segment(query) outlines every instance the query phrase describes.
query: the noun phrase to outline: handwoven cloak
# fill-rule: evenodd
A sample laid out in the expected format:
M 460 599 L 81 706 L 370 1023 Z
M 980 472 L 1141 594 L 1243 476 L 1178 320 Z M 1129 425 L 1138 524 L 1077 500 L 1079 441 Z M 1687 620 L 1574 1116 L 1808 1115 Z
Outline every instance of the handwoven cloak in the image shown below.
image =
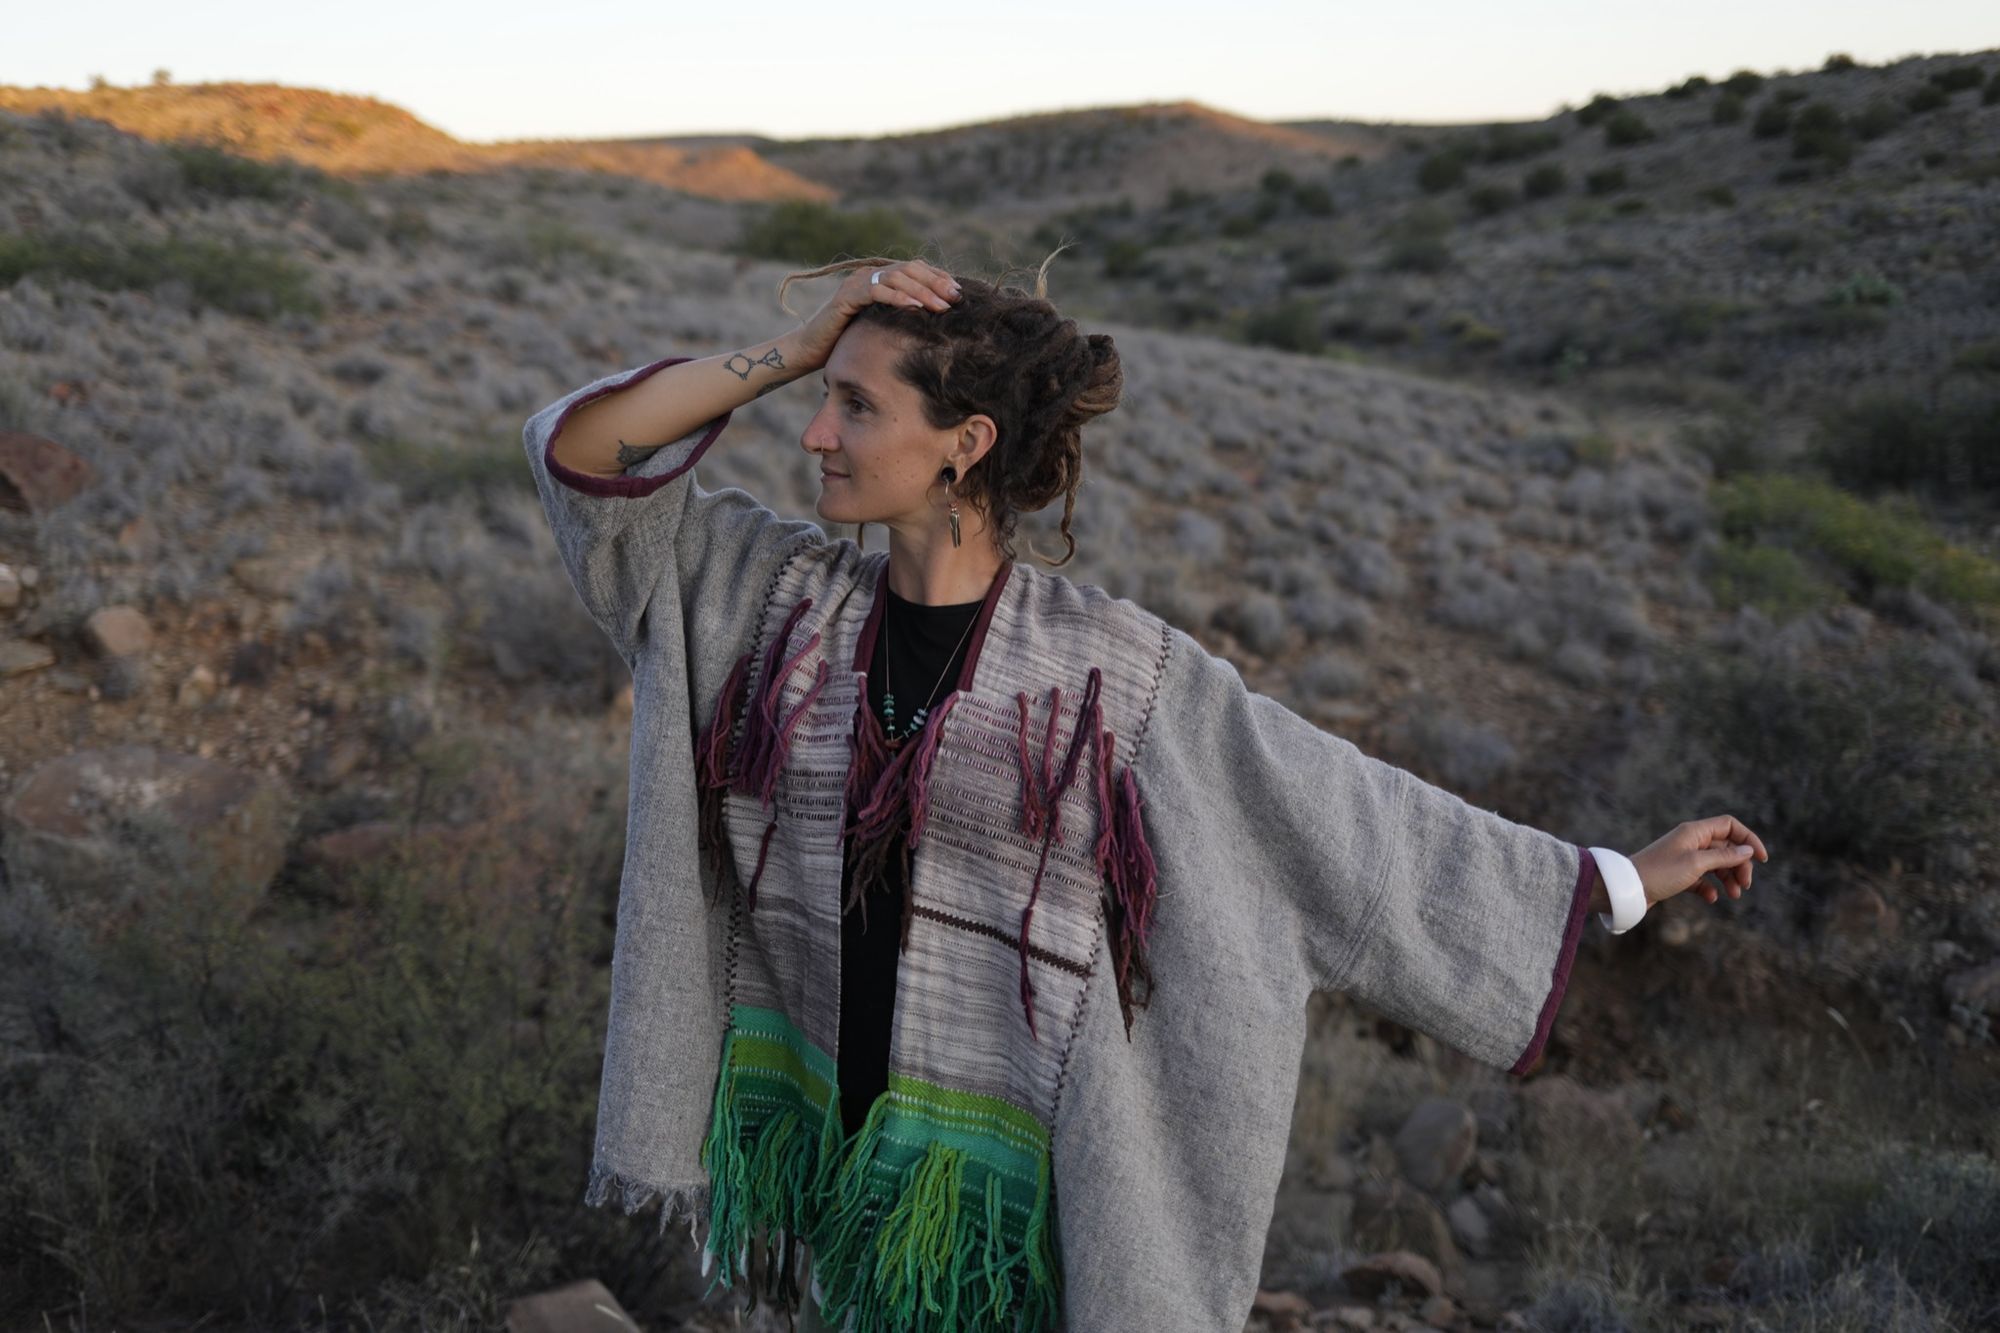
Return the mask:
M 1240 1328 L 1250 1309 L 1288 1137 L 1311 990 L 1337 989 L 1488 1064 L 1522 1073 L 1539 1059 L 1563 992 L 1586 912 L 1591 864 L 1581 847 L 1478 808 L 1366 754 L 1245 686 L 1235 667 L 1135 603 L 1020 563 L 1003 566 L 978 616 L 964 677 L 892 756 L 865 698 L 886 557 L 775 514 L 738 489 L 703 490 L 691 470 L 728 424 L 725 414 L 607 480 L 556 463 L 550 445 L 574 408 L 688 358 L 676 356 L 590 382 L 531 416 L 523 440 L 561 558 L 583 604 L 633 672 L 630 800 L 590 1201 L 686 1219 L 715 1280 L 791 1305 L 805 1246 L 822 1315 L 866 1329 Z M 837 1085 L 841 890 L 844 861 L 878 854 L 900 830 L 910 853 L 908 936 L 898 976 L 888 1087 L 852 1139 L 841 1126 Z

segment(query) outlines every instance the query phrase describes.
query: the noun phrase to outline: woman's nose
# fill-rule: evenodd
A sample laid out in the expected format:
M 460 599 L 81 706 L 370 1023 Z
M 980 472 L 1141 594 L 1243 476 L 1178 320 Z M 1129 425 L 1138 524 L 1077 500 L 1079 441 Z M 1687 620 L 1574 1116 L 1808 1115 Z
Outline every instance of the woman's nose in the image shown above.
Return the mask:
M 830 443 L 821 427 L 823 412 L 816 412 L 802 434 L 801 441 L 802 447 L 809 453 L 818 454 L 826 451 Z

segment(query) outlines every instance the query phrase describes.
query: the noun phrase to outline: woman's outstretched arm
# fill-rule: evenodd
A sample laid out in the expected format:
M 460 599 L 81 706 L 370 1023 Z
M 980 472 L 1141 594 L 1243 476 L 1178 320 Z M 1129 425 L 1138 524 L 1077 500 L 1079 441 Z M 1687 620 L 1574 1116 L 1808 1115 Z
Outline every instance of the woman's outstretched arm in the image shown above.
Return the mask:
M 1161 884 L 1174 886 L 1157 911 L 1241 913 L 1258 935 L 1258 956 L 1299 991 L 1338 990 L 1489 1065 L 1523 1073 L 1537 1061 L 1562 997 L 1587 912 L 1610 907 L 1591 851 L 1547 832 L 1508 820 L 1367 754 L 1245 685 L 1235 666 L 1174 629 L 1152 723 L 1133 768 Z M 1763 856 L 1762 843 L 1739 823 L 1726 817 L 1684 824 L 1633 858 L 1653 903 L 1700 883 L 1705 872 L 1747 886 L 1749 859 Z

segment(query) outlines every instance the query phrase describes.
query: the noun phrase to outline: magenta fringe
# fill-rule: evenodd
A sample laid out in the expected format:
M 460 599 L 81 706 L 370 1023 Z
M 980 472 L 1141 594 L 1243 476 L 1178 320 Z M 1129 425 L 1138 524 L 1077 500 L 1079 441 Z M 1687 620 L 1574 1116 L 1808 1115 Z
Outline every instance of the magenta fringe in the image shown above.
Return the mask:
M 1105 819 L 1103 805 L 1099 808 L 1109 836 L 1100 838 L 1098 864 L 1106 886 L 1107 918 L 1112 935 L 1116 981 L 1126 1032 L 1129 1042 L 1135 1003 L 1134 982 L 1143 982 L 1148 996 L 1135 1001 L 1142 1008 L 1150 997 L 1152 977 L 1145 953 L 1157 891 L 1156 865 L 1144 832 L 1141 816 L 1143 805 L 1130 766 L 1121 771 L 1116 783 L 1116 799 Z M 1101 800 L 1111 784 L 1107 781 L 1099 786 Z M 1107 742 L 1105 754 L 1113 752 Z M 1103 770 L 1108 774 L 1108 759 Z
M 1085 740 L 1097 741 L 1102 737 L 1101 670 L 1092 666 L 1060 775 L 1052 779 L 1051 772 L 1056 726 L 1061 711 L 1062 693 L 1060 685 L 1051 688 L 1050 711 L 1044 734 L 1038 770 L 1030 755 L 1027 740 L 1029 704 L 1025 690 L 1015 695 L 1019 714 L 1017 733 L 1023 792 L 1022 832 L 1042 840 L 1042 850 L 1027 906 L 1022 911 L 1018 940 L 1020 993 L 1031 1036 L 1038 1039 L 1029 969 L 1030 927 L 1051 843 L 1063 844 L 1060 800 L 1075 780 Z
M 928 816 L 928 781 L 941 735 L 942 723 L 963 696 L 954 690 L 927 715 L 920 731 L 892 754 L 864 687 L 857 706 L 848 788 L 850 823 L 846 833 L 850 889 L 842 913 L 859 906 L 866 926 L 866 891 L 881 878 L 891 851 L 901 838 L 904 898 L 901 941 L 906 947 L 911 915 L 910 852 L 919 844 Z
M 830 679 L 831 665 L 822 659 L 803 698 L 781 718 L 779 704 L 784 680 L 822 640 L 816 630 L 790 658 L 781 657 L 800 618 L 813 602 L 804 597 L 792 610 L 766 652 L 755 692 L 745 699 L 745 678 L 751 654 L 746 652 L 733 667 L 717 703 L 715 713 L 696 745 L 698 795 L 701 804 L 700 835 L 718 866 L 726 833 L 721 796 L 726 789 L 757 798 L 761 808 L 774 812 L 761 838 L 758 859 L 746 892 L 746 909 L 755 910 L 757 889 L 777 822 L 774 808 L 776 789 L 795 731 Z M 732 748 L 730 738 L 737 715 L 745 717 L 742 737 Z
M 1092 854 L 1102 882 L 1116 987 L 1128 1041 L 1136 1007 L 1145 1007 L 1154 981 L 1145 955 L 1157 893 L 1157 866 L 1145 833 L 1142 801 L 1132 768 L 1115 769 L 1116 737 L 1102 725 L 1102 670 L 1093 666 L 1059 772 L 1055 768 L 1055 742 L 1062 701 L 1062 687 L 1051 687 L 1049 714 L 1036 756 L 1028 734 L 1029 695 L 1017 691 L 1017 744 L 1022 796 L 1020 832 L 1044 844 L 1018 932 L 1020 995 L 1032 1039 L 1039 1039 L 1029 967 L 1030 931 L 1051 844 L 1065 844 L 1060 800 L 1076 779 L 1085 741 L 1092 745 L 1099 826 Z M 822 639 L 816 631 L 789 658 L 783 655 L 799 619 L 812 603 L 802 598 L 767 649 L 754 693 L 747 680 L 753 652 L 746 652 L 733 666 L 695 750 L 701 839 L 718 870 L 726 840 L 722 795 L 727 789 L 756 798 L 771 810 L 792 737 L 830 678 L 830 664 L 822 660 L 802 700 L 780 716 L 781 684 Z M 956 690 L 941 702 L 915 737 L 892 752 L 864 682 L 857 703 L 846 789 L 849 892 L 841 911 L 866 908 L 866 890 L 879 880 L 900 832 L 904 877 L 903 946 L 912 921 L 909 855 L 921 840 L 929 808 L 928 784 L 945 719 L 961 697 Z M 746 906 L 752 911 L 777 821 L 773 810 L 746 893 Z M 730 745 L 736 719 L 745 721 L 740 741 Z
M 1099 831 L 1092 853 L 1103 884 L 1116 986 L 1128 1041 L 1135 1007 L 1145 1007 L 1153 980 L 1145 952 L 1157 890 L 1157 868 L 1145 834 L 1137 782 L 1129 766 L 1115 772 L 1116 737 L 1102 725 L 1101 670 L 1093 666 L 1060 779 L 1050 781 L 1055 720 L 1061 709 L 1061 687 L 1052 687 L 1049 719 L 1038 763 L 1029 750 L 1027 693 L 1017 693 L 1017 742 L 1023 799 L 1021 831 L 1043 839 L 1043 854 L 1022 920 L 1019 938 L 1021 996 L 1032 1036 L 1037 1034 L 1028 969 L 1029 929 L 1051 840 L 1061 844 L 1060 798 L 1073 781 L 1083 738 L 1088 735 L 1094 745 Z
M 747 674 L 754 652 L 746 651 L 735 663 L 717 699 L 712 719 L 696 743 L 696 774 L 699 811 L 698 837 L 711 869 L 709 903 L 711 907 L 720 901 L 719 892 L 726 845 L 726 827 L 723 796 L 729 782 L 730 740 L 736 718 L 741 714 L 747 691 Z

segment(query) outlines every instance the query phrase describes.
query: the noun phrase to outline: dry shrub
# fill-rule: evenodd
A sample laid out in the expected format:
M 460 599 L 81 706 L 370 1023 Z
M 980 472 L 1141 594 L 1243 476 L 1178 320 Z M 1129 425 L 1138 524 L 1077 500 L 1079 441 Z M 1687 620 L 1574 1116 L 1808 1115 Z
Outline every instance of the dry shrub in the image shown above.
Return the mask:
M 95 928 L 58 904 L 18 890 L 5 899 L 0 953 L 0 1306 L 162 1316 L 230 1309 L 269 1327 L 383 1299 L 406 1312 L 457 1302 L 468 1324 L 491 1323 L 501 1295 L 588 1271 L 633 1284 L 653 1279 L 666 1261 L 627 1256 L 635 1228 L 581 1205 L 591 1146 L 623 811 L 615 765 L 593 764 L 526 723 L 517 738 L 420 744 L 377 855 L 338 873 L 294 868 L 253 915 L 217 902 L 212 879 L 167 836 L 141 850 L 144 911 Z M 467 1245 L 478 1237 L 485 1256 L 468 1267 Z

